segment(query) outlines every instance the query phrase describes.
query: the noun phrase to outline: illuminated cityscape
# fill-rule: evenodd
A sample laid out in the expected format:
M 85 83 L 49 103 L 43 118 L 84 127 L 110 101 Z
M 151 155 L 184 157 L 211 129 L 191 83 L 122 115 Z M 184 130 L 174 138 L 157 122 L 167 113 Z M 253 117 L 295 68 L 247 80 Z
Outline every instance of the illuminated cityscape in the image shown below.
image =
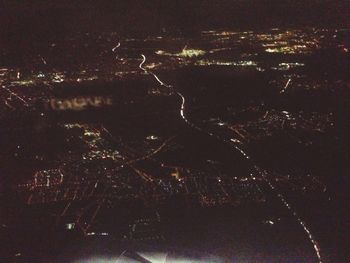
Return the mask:
M 349 145 L 350 57 L 350 24 L 342 26 L 269 24 L 264 26 L 213 26 L 206 24 L 187 33 L 182 26 L 172 28 L 165 22 L 165 27 L 140 33 L 130 25 L 130 33 L 118 30 L 81 29 L 67 32 L 57 37 L 48 36 L 45 41 L 25 40 L 22 44 L 13 42 L 0 46 L 0 158 L 1 162 L 0 209 L 1 262 L 262 262 L 314 262 L 319 263 L 346 262 L 349 237 L 348 222 Z M 132 21 L 136 14 L 144 16 L 150 6 L 120 18 Z M 7 10 L 33 10 L 25 5 L 15 4 Z M 245 10 L 243 1 L 237 1 L 237 10 Z M 38 10 L 56 8 L 38 4 Z M 31 49 L 20 46 L 30 41 Z M 86 4 L 86 12 L 92 9 Z

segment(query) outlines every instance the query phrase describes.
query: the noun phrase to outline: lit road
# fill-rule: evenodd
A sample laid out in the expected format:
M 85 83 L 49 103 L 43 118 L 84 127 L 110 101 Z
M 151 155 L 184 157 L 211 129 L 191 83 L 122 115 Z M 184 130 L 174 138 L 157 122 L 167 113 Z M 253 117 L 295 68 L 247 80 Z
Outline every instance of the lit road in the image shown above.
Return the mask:
M 121 45 L 121 44 L 119 41 L 118 44 L 114 47 L 112 48 L 112 52 L 115 52 Z
M 8 88 L 4 86 L 1 86 L 1 88 L 5 90 L 9 95 L 10 96 L 5 99 L 5 104 L 10 108 L 14 109 L 14 107 L 8 102 L 13 100 L 11 99 L 14 97 L 21 101 L 21 103 L 22 101 L 24 106 L 28 107 L 28 103 L 27 100 L 26 100 L 22 97 Z
M 287 82 L 283 88 L 280 92 L 280 93 L 284 93 L 287 89 L 289 86 L 291 82 L 291 78 L 289 78 Z
M 152 75 L 157 81 L 160 85 L 171 89 L 176 94 L 181 98 L 181 105 L 179 110 L 179 114 L 186 124 L 195 129 L 219 140 L 224 143 L 234 147 L 245 159 L 250 161 L 251 166 L 253 167 L 256 174 L 260 176 L 260 178 L 264 180 L 280 201 L 283 206 L 288 210 L 302 228 L 311 244 L 315 252 L 316 257 L 318 263 L 323 263 L 320 249 L 317 242 L 311 232 L 311 231 L 305 222 L 299 217 L 297 213 L 286 199 L 284 196 L 266 175 L 266 172 L 259 168 L 254 162 L 248 154 L 237 144 L 236 140 L 232 140 L 228 141 L 217 136 L 210 132 L 204 130 L 195 124 L 188 120 L 186 116 L 186 99 L 183 94 L 175 90 L 173 86 L 165 83 L 154 73 L 143 67 L 146 61 L 146 57 L 142 54 L 142 61 L 138 67 L 147 74 Z M 282 93 L 287 89 L 292 79 L 289 79 L 284 87 L 281 92 Z M 251 174 L 252 178 L 255 175 Z
M 149 159 L 157 154 L 163 150 L 168 144 L 168 143 L 172 141 L 176 136 L 173 136 L 163 142 L 159 147 L 147 154 L 143 156 L 133 160 L 129 161 L 126 163 L 127 165 L 140 161 L 144 160 Z

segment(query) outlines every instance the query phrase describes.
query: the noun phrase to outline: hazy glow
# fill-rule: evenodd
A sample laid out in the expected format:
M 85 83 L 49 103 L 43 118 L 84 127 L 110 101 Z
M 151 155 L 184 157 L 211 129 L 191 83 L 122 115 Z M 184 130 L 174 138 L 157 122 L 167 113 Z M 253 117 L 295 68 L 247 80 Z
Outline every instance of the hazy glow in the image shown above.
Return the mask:
M 155 263 L 201 263 L 206 262 L 217 263 L 224 262 L 216 257 L 206 257 L 198 259 L 194 258 L 186 257 L 182 256 L 174 255 L 169 256 L 167 252 L 135 252 L 136 255 L 150 262 Z M 127 251 L 124 251 L 119 257 L 115 256 L 94 256 L 87 258 L 82 259 L 72 262 L 75 263 L 138 263 L 142 261 L 131 258 L 127 256 Z
M 118 258 L 116 257 L 98 256 L 93 256 L 93 257 L 82 259 L 81 259 L 77 261 L 72 262 L 75 263 L 112 263 L 121 262 L 116 260 L 118 260 Z M 129 262 L 138 262 L 136 261 L 122 261 L 126 263 Z

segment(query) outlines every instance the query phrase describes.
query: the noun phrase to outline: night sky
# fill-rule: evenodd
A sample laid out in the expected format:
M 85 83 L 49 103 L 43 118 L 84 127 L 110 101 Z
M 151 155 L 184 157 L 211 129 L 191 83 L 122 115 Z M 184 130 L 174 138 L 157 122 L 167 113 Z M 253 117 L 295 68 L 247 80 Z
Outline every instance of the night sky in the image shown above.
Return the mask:
M 253 28 L 282 26 L 287 27 L 310 26 L 321 26 L 328 27 L 349 25 L 349 1 L 341 0 L 228 0 L 215 1 L 211 0 L 160 0 L 152 1 L 130 0 L 126 1 L 116 0 L 88 1 L 38 1 L 23 1 L 5 0 L 0 10 L 1 34 L 6 39 L 35 36 L 37 38 L 53 37 L 78 31 L 115 31 L 123 33 L 140 33 L 157 32 L 164 30 L 172 32 L 181 31 L 183 34 L 197 32 L 202 29 L 225 28 Z

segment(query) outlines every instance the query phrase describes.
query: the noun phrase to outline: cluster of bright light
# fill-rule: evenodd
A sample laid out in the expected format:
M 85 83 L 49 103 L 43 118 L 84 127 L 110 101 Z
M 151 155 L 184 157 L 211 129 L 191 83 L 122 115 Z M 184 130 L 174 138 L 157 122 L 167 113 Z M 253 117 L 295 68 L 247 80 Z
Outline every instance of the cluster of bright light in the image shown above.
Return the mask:
M 171 53 L 161 50 L 156 51 L 156 54 L 159 55 L 172 56 L 177 57 L 188 58 L 197 57 L 205 55 L 206 52 L 204 50 L 196 49 L 188 49 L 185 47 L 181 52 L 177 53 Z
M 290 46 L 282 46 L 278 47 L 270 48 L 265 49 L 266 52 L 271 53 L 275 53 L 292 54 L 307 53 L 308 51 L 308 47 L 305 45 L 292 45 Z
M 257 66 L 257 62 L 248 60 L 244 61 L 228 61 L 210 60 L 199 60 L 194 64 L 201 66 L 209 66 L 213 65 L 222 66 L 236 66 L 240 67 L 253 66 Z
M 64 127 L 68 129 L 79 128 L 83 130 L 83 136 L 82 138 L 87 145 L 89 146 L 90 150 L 82 155 L 82 160 L 104 159 L 119 160 L 122 158 L 119 152 L 113 149 L 109 148 L 101 148 L 105 143 L 100 130 L 89 126 L 88 124 L 81 124 L 75 123 L 73 124 L 64 124 Z
M 204 35 L 219 36 L 229 36 L 238 34 L 238 32 L 228 31 L 216 31 L 212 30 L 210 31 L 202 31 L 203 36 Z M 246 33 L 250 33 L 248 32 L 243 32 Z
M 62 73 L 53 73 L 52 76 L 52 82 L 60 83 L 64 81 L 65 77 L 66 76 Z
M 281 62 L 283 63 L 279 63 L 277 67 L 272 67 L 272 69 L 277 70 L 286 71 L 290 69 L 298 67 L 302 67 L 306 65 L 304 63 L 292 62 Z

